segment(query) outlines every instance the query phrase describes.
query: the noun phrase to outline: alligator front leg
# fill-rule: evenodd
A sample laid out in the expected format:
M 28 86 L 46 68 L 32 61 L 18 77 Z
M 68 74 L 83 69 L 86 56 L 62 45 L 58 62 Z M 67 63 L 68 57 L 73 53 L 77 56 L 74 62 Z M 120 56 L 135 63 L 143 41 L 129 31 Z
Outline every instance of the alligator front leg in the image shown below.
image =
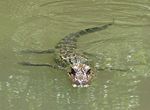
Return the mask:
M 128 68 L 110 68 L 106 67 L 104 68 L 96 68 L 97 71 L 108 71 L 106 70 L 112 71 L 116 71 L 123 72 L 132 71 Z
M 54 65 L 46 63 L 42 64 L 44 63 L 38 63 L 24 62 L 19 62 L 20 65 L 27 66 L 33 66 L 37 67 L 35 66 L 40 67 L 38 66 L 44 67 L 48 67 L 56 69 L 64 70 L 66 69 L 58 65 L 54 64 Z
M 36 54 L 45 54 L 54 53 L 55 51 L 55 49 L 49 49 L 45 50 L 22 50 L 21 53 L 27 54 L 31 53 Z

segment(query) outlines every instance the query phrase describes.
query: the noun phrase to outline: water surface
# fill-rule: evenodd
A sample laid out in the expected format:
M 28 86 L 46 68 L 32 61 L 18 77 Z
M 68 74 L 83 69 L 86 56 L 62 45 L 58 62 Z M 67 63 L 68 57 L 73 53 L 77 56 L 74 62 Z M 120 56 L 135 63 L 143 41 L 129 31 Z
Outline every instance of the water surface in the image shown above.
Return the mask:
M 5 110 L 80 110 L 86 109 L 87 110 L 149 110 L 150 89 L 149 85 L 150 81 L 150 71 L 149 67 L 150 55 L 150 44 L 149 32 L 150 24 L 150 0 L 126 0 L 122 1 L 116 0 L 53 0 L 46 0 L 4 0 L 0 2 L 0 55 L 0 109 Z M 92 60 L 94 65 L 100 70 L 96 71 L 96 75 L 90 87 L 86 88 L 73 88 L 66 72 L 44 67 L 25 67 L 17 64 L 17 62 L 23 61 L 27 61 L 39 63 L 49 63 L 54 64 L 55 55 L 51 55 L 47 54 L 43 55 L 23 54 L 20 53 L 21 50 L 30 49 L 46 49 L 53 48 L 67 34 L 78 31 L 78 30 L 112 22 L 115 18 L 115 24 L 107 29 L 102 31 L 86 35 L 80 38 L 78 42 L 78 49 L 90 54 L 89 60 Z

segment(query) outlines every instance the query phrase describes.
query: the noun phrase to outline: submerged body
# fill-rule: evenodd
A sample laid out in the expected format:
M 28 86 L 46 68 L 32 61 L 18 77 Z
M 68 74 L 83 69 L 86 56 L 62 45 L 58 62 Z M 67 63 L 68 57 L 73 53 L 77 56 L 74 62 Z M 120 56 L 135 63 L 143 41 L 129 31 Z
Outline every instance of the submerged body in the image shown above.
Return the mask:
M 61 59 L 57 59 L 62 63 L 63 62 L 65 62 L 61 65 L 65 67 L 69 65 L 71 70 L 70 69 L 69 75 L 73 83 L 73 86 L 76 87 L 87 87 L 90 83 L 93 76 L 93 72 L 89 64 L 88 65 L 88 61 L 87 57 L 81 52 L 78 52 L 76 48 L 78 48 L 77 47 L 76 43 L 79 37 L 86 34 L 91 33 L 102 30 L 113 24 L 114 23 L 108 23 L 110 24 L 102 25 L 104 26 L 90 28 L 78 31 L 79 32 L 72 33 L 68 35 L 63 39 L 56 45 L 56 48 L 59 53 L 59 58 Z
M 37 64 L 26 62 L 22 62 L 21 64 L 29 66 L 46 66 L 55 68 L 64 69 L 66 70 L 67 67 L 70 67 L 70 69 L 68 73 L 71 79 L 73 87 L 88 87 L 88 86 L 90 83 L 93 76 L 93 72 L 91 67 L 90 66 L 88 62 L 88 58 L 81 52 L 77 51 L 77 41 L 79 37 L 87 34 L 103 30 L 107 28 L 113 24 L 114 22 L 113 23 L 109 23 L 101 26 L 90 28 L 84 29 L 74 33 L 72 33 L 66 36 L 56 45 L 55 50 L 52 50 L 50 49 L 46 51 L 28 51 L 28 53 L 36 53 L 40 54 L 45 53 L 51 53 L 55 52 L 58 57 L 57 56 L 55 60 L 56 64 L 57 65 L 45 64 Z

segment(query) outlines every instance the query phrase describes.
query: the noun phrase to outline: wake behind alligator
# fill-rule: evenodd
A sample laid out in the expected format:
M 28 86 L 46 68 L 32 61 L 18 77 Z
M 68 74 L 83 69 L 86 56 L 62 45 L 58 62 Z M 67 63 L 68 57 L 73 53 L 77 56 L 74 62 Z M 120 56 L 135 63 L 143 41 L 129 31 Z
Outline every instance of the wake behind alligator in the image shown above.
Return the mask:
M 46 66 L 58 69 L 68 70 L 67 69 L 69 66 L 70 70 L 68 73 L 69 76 L 72 82 L 73 87 L 88 87 L 90 84 L 94 74 L 86 56 L 86 55 L 82 54 L 84 53 L 80 51 L 77 51 L 77 42 L 79 37 L 87 34 L 92 33 L 103 30 L 107 28 L 113 24 L 113 22 L 100 26 L 94 27 L 81 30 L 77 32 L 71 33 L 63 38 L 55 47 L 55 49 L 51 49 L 39 51 L 27 50 L 29 51 L 24 51 L 22 52 L 29 53 L 43 54 L 48 53 L 55 53 L 56 55 L 55 62 L 57 63 L 53 64 L 39 64 L 28 62 L 21 62 L 20 64 L 28 66 Z

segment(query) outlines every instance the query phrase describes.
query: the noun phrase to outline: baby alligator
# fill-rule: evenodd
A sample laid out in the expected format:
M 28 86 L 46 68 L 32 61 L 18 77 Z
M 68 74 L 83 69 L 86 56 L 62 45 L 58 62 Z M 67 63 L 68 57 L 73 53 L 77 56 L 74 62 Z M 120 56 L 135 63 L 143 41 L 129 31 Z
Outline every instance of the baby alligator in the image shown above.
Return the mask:
M 109 23 L 101 26 L 84 29 L 74 33 L 71 33 L 63 38 L 56 46 L 54 50 L 52 49 L 41 51 L 31 51 L 33 50 L 24 51 L 22 52 L 32 53 L 36 53 L 40 54 L 47 53 L 53 53 L 53 52 L 57 53 L 57 56 L 59 56 L 55 59 L 56 65 L 46 64 L 38 64 L 27 62 L 21 62 L 22 65 L 33 66 L 45 66 L 62 69 L 66 69 L 68 66 L 68 64 L 70 68 L 70 72 L 68 72 L 70 79 L 71 77 L 73 87 L 87 87 L 90 83 L 93 76 L 93 72 L 91 69 L 90 64 L 89 66 L 87 57 L 84 56 L 83 53 L 80 52 L 80 55 L 79 53 L 76 48 L 77 48 L 76 43 L 79 37 L 86 34 L 91 33 L 98 31 L 103 30 L 107 28 L 113 24 L 114 23 Z

